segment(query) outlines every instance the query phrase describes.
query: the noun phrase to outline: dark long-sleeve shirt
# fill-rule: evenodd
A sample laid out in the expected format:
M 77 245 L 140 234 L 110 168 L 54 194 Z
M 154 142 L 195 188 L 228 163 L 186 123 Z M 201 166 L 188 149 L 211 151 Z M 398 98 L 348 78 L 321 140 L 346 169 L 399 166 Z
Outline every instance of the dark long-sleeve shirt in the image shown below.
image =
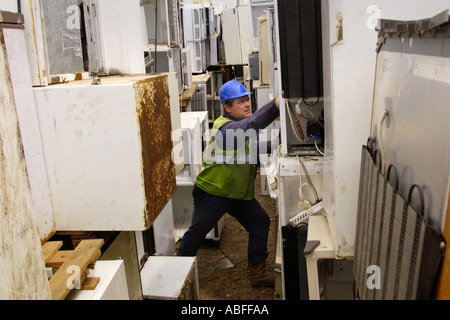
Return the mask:
M 222 115 L 234 121 L 228 122 L 221 127 L 220 131 L 222 135 L 222 141 L 227 142 L 230 134 L 232 134 L 234 138 L 234 143 L 232 147 L 227 143 L 225 148 L 228 150 L 236 150 L 241 146 L 244 141 L 248 141 L 248 137 L 252 137 L 252 134 L 256 133 L 256 142 L 258 137 L 259 131 L 264 129 L 274 121 L 279 115 L 279 109 L 276 107 L 274 99 L 253 113 L 250 117 L 241 120 L 234 117 L 226 112 Z M 270 154 L 270 141 L 258 141 L 258 150 L 267 150 Z M 239 139 L 236 136 L 238 132 L 242 132 L 248 135 L 245 140 Z M 218 145 L 223 149 L 223 146 Z

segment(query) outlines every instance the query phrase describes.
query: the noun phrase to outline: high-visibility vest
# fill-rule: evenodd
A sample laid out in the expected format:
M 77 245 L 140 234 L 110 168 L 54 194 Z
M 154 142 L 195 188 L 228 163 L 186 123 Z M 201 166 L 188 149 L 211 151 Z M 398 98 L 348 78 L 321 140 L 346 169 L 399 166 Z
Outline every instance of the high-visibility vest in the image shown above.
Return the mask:
M 204 169 L 199 173 L 196 179 L 196 185 L 201 189 L 210 194 L 218 196 L 243 200 L 250 200 L 254 199 L 254 190 L 255 166 L 249 160 L 251 145 L 251 139 L 243 144 L 236 150 L 224 150 L 219 147 L 216 140 L 216 136 L 221 127 L 232 120 L 221 115 L 214 123 L 211 134 L 211 140 L 204 152 L 204 161 L 203 165 Z

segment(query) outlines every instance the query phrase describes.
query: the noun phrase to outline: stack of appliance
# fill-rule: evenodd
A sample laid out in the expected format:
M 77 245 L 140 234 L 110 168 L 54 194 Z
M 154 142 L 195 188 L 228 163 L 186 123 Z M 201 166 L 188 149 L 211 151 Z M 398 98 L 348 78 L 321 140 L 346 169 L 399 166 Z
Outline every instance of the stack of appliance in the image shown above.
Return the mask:
M 80 7 L 77 0 L 49 0 L 44 2 L 38 1 L 22 1 L 22 8 L 25 24 L 24 40 L 15 34 L 11 43 L 18 47 L 15 57 L 22 61 L 19 75 L 29 82 L 13 82 L 24 85 L 16 88 L 21 90 L 19 103 L 21 134 L 28 141 L 23 145 L 30 174 L 31 193 L 36 200 L 37 213 L 36 220 L 41 240 L 47 240 L 57 232 L 100 232 L 104 235 L 114 233 L 114 238 L 108 246 L 109 250 L 124 241 L 127 248 L 142 247 L 151 242 L 156 249 L 128 250 L 129 255 L 113 254 L 123 257 L 126 265 L 128 291 L 131 299 L 142 296 L 139 272 L 146 255 L 158 254 L 173 255 L 174 247 L 172 205 L 171 200 L 176 188 L 176 171 L 171 156 L 172 148 L 171 131 L 181 127 L 179 115 L 177 125 L 176 114 L 179 88 L 174 74 L 146 75 L 144 53 L 149 47 L 149 34 L 143 19 L 146 5 L 155 1 L 123 0 L 87 0 Z M 144 233 L 153 239 L 144 240 Z M 173 1 L 165 2 L 166 9 Z M 101 259 L 107 259 L 104 252 Z M 51 33 L 51 38 L 44 36 Z
M 231 65 L 248 65 L 248 56 L 252 51 L 250 10 L 249 6 L 238 6 L 238 7 L 222 11 L 221 15 L 222 25 L 222 38 L 224 42 L 224 47 L 226 64 Z
M 30 27 L 30 32 L 26 32 L 26 43 L 29 50 L 28 56 L 33 86 L 43 86 L 53 83 L 59 83 L 81 77 L 85 78 L 89 77 L 89 73 L 104 75 L 131 74 L 140 74 L 145 72 L 145 65 L 142 53 L 143 49 L 139 1 L 113 0 L 113 3 L 102 0 L 90 0 L 84 1 L 82 6 L 78 5 L 77 1 L 66 1 L 50 0 L 45 2 L 35 1 L 23 2 L 21 9 L 24 15 L 26 29 Z M 116 10 L 126 6 L 127 10 Z M 51 33 L 52 37 L 45 36 Z M 119 40 L 121 45 L 116 45 Z
M 219 16 L 214 14 L 214 8 L 210 6 L 205 6 L 206 22 L 206 27 L 207 37 L 206 41 L 207 47 L 207 66 L 218 65 L 218 40 L 217 35 L 221 32 L 219 31 L 220 25 Z
M 185 4 L 182 9 L 183 26 L 184 34 L 184 43 L 185 47 L 190 49 L 191 53 L 191 57 L 192 73 L 202 73 L 206 70 L 207 64 L 206 54 L 207 46 L 206 8 L 202 5 L 198 4 Z
M 144 33 L 146 32 L 146 36 L 144 36 L 145 46 L 147 52 L 146 71 L 150 73 L 154 72 L 158 73 L 171 72 L 177 72 L 178 91 L 182 92 L 184 88 L 184 80 L 182 64 L 183 57 L 182 52 L 182 45 L 180 38 L 179 13 L 177 1 L 147 0 L 141 3 L 141 13 L 145 22 Z
M 208 112 L 204 111 L 198 111 L 194 112 L 184 112 L 180 114 L 184 157 L 184 167 L 182 171 L 178 173 L 176 179 L 177 189 L 172 198 L 173 208 L 173 215 L 174 231 L 178 238 L 182 238 L 185 232 L 189 229 L 192 219 L 194 207 L 192 199 L 192 193 L 197 175 L 201 172 L 203 163 L 203 151 L 208 141 L 206 137 L 209 131 Z M 220 240 L 221 233 L 224 221 L 223 217 L 206 236 L 206 239 L 210 239 L 216 241 Z
M 284 0 L 278 0 L 277 5 L 279 36 L 279 57 L 281 69 L 280 73 L 283 96 L 282 103 L 282 120 L 286 121 L 282 128 L 283 151 L 291 155 L 317 156 L 323 153 L 320 148 L 324 145 L 324 133 L 323 73 L 322 50 L 321 2 L 316 0 L 305 0 L 298 3 Z

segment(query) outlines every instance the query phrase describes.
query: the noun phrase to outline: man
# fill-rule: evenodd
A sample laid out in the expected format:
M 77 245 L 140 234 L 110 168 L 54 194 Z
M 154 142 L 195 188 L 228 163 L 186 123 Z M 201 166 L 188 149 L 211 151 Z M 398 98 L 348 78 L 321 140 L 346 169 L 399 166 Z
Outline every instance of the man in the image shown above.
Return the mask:
M 204 169 L 197 177 L 193 191 L 194 209 L 191 226 L 184 235 L 178 251 L 178 256 L 195 256 L 206 235 L 217 223 L 226 212 L 235 218 L 249 232 L 248 251 L 248 259 L 251 283 L 253 287 L 274 286 L 275 277 L 265 270 L 265 262 L 268 256 L 267 249 L 267 243 L 270 224 L 270 218 L 255 198 L 254 191 L 255 168 L 258 147 L 268 150 L 267 145 L 258 145 L 257 133 L 273 122 L 279 115 L 279 105 L 278 98 L 270 102 L 252 114 L 250 110 L 249 93 L 241 83 L 233 80 L 224 84 L 220 91 L 220 100 L 224 107 L 224 114 L 215 121 L 213 126 L 210 143 L 204 153 Z

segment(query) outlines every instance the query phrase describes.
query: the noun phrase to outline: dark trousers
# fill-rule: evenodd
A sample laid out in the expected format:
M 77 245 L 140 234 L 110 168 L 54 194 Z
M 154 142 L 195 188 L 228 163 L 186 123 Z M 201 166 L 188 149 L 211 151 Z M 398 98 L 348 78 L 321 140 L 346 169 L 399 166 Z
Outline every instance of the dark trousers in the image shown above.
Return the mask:
M 252 200 L 238 200 L 210 195 L 194 185 L 193 194 L 194 208 L 191 226 L 184 235 L 178 251 L 178 256 L 195 256 L 202 243 L 209 231 L 211 231 L 226 212 L 237 220 L 246 230 L 249 234 L 248 245 L 248 262 L 256 264 L 263 262 L 267 259 L 268 255 L 267 250 L 267 245 L 270 223 L 270 219 L 268 215 L 256 199 Z

